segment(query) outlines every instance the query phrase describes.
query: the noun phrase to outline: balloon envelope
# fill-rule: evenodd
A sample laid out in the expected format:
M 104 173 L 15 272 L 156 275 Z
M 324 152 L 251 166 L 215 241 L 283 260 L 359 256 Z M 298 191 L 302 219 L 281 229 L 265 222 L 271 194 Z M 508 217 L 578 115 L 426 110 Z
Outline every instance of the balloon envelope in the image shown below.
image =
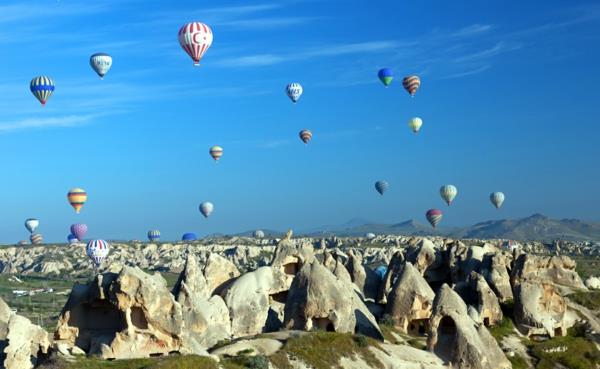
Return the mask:
M 41 234 L 37 233 L 33 233 L 30 237 L 30 242 L 35 245 L 40 244 L 43 242 L 43 238 Z
M 426 212 L 426 217 L 428 221 L 432 226 L 434 229 L 437 225 L 441 220 L 443 216 L 442 211 L 437 209 L 431 209 Z
M 87 224 L 77 223 L 76 224 L 72 224 L 70 228 L 71 234 L 75 236 L 78 240 L 83 241 L 84 237 L 88 230 Z
M 200 212 L 202 213 L 205 218 L 206 216 L 206 218 L 210 216 L 214 209 L 214 205 L 212 203 L 208 202 L 202 202 L 199 207 Z
M 452 202 L 456 196 L 458 192 L 456 187 L 452 185 L 445 185 L 440 188 L 440 194 L 441 196 L 448 205 L 449 207 Z
M 156 241 L 160 240 L 161 235 L 159 230 L 150 230 L 147 235 L 149 241 Z
M 181 27 L 178 33 L 178 38 L 180 45 L 187 54 L 191 57 L 194 62 L 194 65 L 198 66 L 201 59 L 212 44 L 213 40 L 213 34 L 211 28 L 206 24 L 198 22 L 192 22 Z
M 196 234 L 192 233 L 186 233 L 182 235 L 182 241 L 192 241 L 197 240 L 197 238 Z
M 380 69 L 378 73 L 378 77 L 380 80 L 386 87 L 390 85 L 393 79 L 393 73 L 391 69 L 389 68 L 382 68 L 384 69 Z
M 365 238 L 369 240 L 371 240 L 377 237 L 376 236 L 374 233 L 366 233 Z
M 264 232 L 261 230 L 256 230 L 253 235 L 254 235 L 255 238 L 264 238 L 265 236 Z
M 421 82 L 419 77 L 415 75 L 411 75 L 404 78 L 402 84 L 403 82 L 403 86 L 408 93 L 413 97 L 420 86 Z
M 30 90 L 34 96 L 38 99 L 42 105 L 45 105 L 47 99 L 51 96 L 55 89 L 54 82 L 49 77 L 43 76 L 39 76 L 32 79 L 30 83 Z
M 73 234 L 69 234 L 67 238 L 69 244 L 75 243 L 79 242 L 79 239 L 74 235 Z
M 375 189 L 382 195 L 386 192 L 389 187 L 389 186 L 388 182 L 381 180 L 382 181 L 377 181 L 375 184 Z
M 212 146 L 209 151 L 210 156 L 216 161 L 218 161 L 221 157 L 223 154 L 223 148 L 215 145 L 216 146 Z
M 110 250 L 110 246 L 108 242 L 99 239 L 97 240 L 93 240 L 89 241 L 86 247 L 86 253 L 89 258 L 93 261 L 96 266 L 99 266 L 102 262 L 108 255 Z
M 302 141 L 306 144 L 312 139 L 312 133 L 311 131 L 307 129 L 303 129 L 303 130 L 299 132 L 299 136 Z
M 492 203 L 497 209 L 501 207 L 505 199 L 505 195 L 501 192 L 495 192 L 490 195 L 490 200 Z
M 69 202 L 74 209 L 75 209 L 76 213 L 79 213 L 82 207 L 85 203 L 87 200 L 87 195 L 86 191 L 80 188 L 72 188 L 68 193 L 67 197 Z
M 291 83 L 286 86 L 286 92 L 287 96 L 291 99 L 293 103 L 296 103 L 299 99 L 303 93 L 303 87 L 298 83 Z
M 34 233 L 37 229 L 39 225 L 39 220 L 34 218 L 30 218 L 25 221 L 25 226 L 27 230 L 31 233 Z
M 103 78 L 112 66 L 112 57 L 105 53 L 94 53 L 90 58 L 90 64 L 94 71 L 102 78 Z
M 423 123 L 422 119 L 418 117 L 413 117 L 415 118 L 411 118 L 408 123 L 409 128 L 415 133 L 418 133 L 420 130 Z

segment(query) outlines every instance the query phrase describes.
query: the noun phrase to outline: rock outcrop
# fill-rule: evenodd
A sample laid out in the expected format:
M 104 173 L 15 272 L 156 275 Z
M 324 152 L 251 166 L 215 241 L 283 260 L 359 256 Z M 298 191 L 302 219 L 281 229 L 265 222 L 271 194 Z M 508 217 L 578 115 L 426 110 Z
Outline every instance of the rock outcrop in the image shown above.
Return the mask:
M 232 280 L 240 276 L 240 272 L 236 266 L 232 262 L 216 253 L 211 253 L 206 262 L 203 272 L 207 287 L 207 296 L 211 296 L 212 294 L 217 293 L 227 285 Z
M 473 307 L 476 312 L 476 317 L 475 322 L 488 326 L 492 326 L 501 322 L 503 318 L 503 314 L 497 297 L 491 289 L 484 278 L 479 273 L 472 271 L 467 280 L 456 285 L 455 289 L 467 304 Z M 473 317 L 470 313 L 469 315 Z
M 481 273 L 497 296 L 500 302 L 506 302 L 513 299 L 512 287 L 510 283 L 510 276 L 508 272 L 509 262 L 503 254 L 499 253 L 491 253 L 485 255 L 482 265 Z
M 515 294 L 514 315 L 515 323 L 520 332 L 528 337 L 537 336 L 551 337 L 558 336 L 563 336 L 567 334 L 566 312 L 567 306 L 565 300 L 558 292 L 554 285 L 548 283 L 524 281 L 515 286 Z
M 559 287 L 561 286 L 580 289 L 587 289 L 576 271 L 576 263 L 570 258 L 566 256 L 553 256 L 551 257 L 526 254 L 522 254 L 515 260 L 511 276 L 511 281 L 514 286 L 523 281 L 530 281 L 535 280 L 549 282 L 553 283 Z
M 434 304 L 430 321 L 429 334 L 427 343 L 429 351 L 433 352 L 453 367 L 459 368 L 482 369 L 511 369 L 511 364 L 487 329 L 483 325 L 475 323 L 468 315 L 467 306 L 457 293 L 451 289 L 448 285 L 444 284 L 438 292 L 434 300 Z

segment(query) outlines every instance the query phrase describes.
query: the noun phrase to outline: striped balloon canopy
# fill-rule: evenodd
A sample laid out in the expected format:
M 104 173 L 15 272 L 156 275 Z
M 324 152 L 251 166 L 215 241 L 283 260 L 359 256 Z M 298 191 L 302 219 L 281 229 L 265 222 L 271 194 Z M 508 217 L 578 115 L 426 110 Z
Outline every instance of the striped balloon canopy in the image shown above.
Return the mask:
M 419 77 L 415 75 L 411 75 L 404 78 L 402 84 L 406 91 L 413 97 L 420 86 L 421 82 Z
M 386 181 L 380 180 L 375 183 L 375 188 L 377 192 L 381 195 L 382 195 L 387 191 L 389 187 L 389 183 Z
M 147 236 L 149 240 L 150 241 L 156 241 L 160 240 L 161 234 L 159 230 L 149 230 Z
M 216 161 L 218 161 L 221 157 L 223 154 L 223 149 L 221 146 L 215 145 L 216 146 L 212 146 L 209 151 L 210 156 Z
M 443 216 L 443 214 L 441 210 L 437 209 L 431 209 L 426 212 L 426 217 L 428 221 L 432 226 L 434 229 L 437 225 L 441 220 Z
M 103 260 L 107 257 L 110 251 L 110 247 L 109 243 L 103 240 L 98 239 L 89 241 L 86 247 L 86 253 L 88 257 L 92 260 L 97 267 L 101 264 Z
M 51 96 L 55 89 L 55 85 L 51 78 L 44 76 L 39 76 L 32 79 L 30 83 L 30 89 L 33 95 L 39 100 L 42 105 L 45 105 L 47 100 Z
M 299 132 L 299 136 L 302 141 L 306 144 L 312 139 L 312 133 L 311 131 L 307 129 L 303 129 L 303 130 Z
M 183 49 L 193 60 L 195 66 L 198 66 L 201 59 L 212 44 L 213 40 L 213 34 L 211 28 L 206 24 L 198 22 L 191 22 L 181 27 L 178 33 L 178 38 L 180 45 Z
M 37 245 L 42 243 L 43 242 L 43 238 L 41 234 L 37 233 L 33 233 L 30 237 L 30 239 L 31 243 Z
M 87 195 L 86 191 L 80 188 L 73 188 L 68 192 L 67 197 L 69 202 L 74 209 L 75 209 L 76 213 L 79 213 L 82 207 L 85 203 L 87 200 Z

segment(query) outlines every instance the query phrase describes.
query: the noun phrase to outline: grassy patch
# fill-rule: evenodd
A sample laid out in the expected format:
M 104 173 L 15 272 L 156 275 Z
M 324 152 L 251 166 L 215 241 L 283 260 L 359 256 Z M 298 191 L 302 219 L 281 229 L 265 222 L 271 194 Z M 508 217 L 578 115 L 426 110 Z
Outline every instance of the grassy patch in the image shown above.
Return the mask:
M 293 369 L 293 367 L 289 361 L 288 357 L 286 352 L 282 351 L 279 351 L 274 354 L 268 357 L 269 360 L 274 367 L 278 369 Z
M 585 307 L 593 311 L 600 310 L 600 291 L 579 291 L 567 296 L 572 301 Z
M 577 272 L 583 280 L 587 279 L 588 277 L 598 275 L 598 270 L 600 270 L 600 258 L 587 256 L 585 257 L 578 256 L 576 257 L 571 257 L 577 262 L 576 270 Z
M 507 357 L 509 361 L 510 361 L 512 365 L 512 369 L 528 369 L 529 367 L 526 360 L 522 357 L 519 355 L 515 354 L 515 356 L 511 357 Z
M 351 334 L 347 333 L 345 334 L 329 332 L 315 332 L 313 333 L 292 338 L 288 340 L 281 351 L 281 355 L 287 353 L 290 357 L 298 359 L 309 365 L 315 369 L 327 369 L 336 368 L 341 369 L 340 361 L 341 357 L 352 358 L 359 356 L 368 364 L 370 368 L 383 368 L 383 365 L 368 348 L 371 347 L 378 347 L 378 343 L 374 340 L 370 338 L 357 338 Z M 289 367 L 283 366 L 284 369 Z
M 547 341 L 539 343 L 530 342 L 528 345 L 531 353 L 538 361 L 535 369 L 551 369 L 555 368 L 557 363 L 562 365 L 571 369 L 597 369 L 596 364 L 600 362 L 600 353 L 594 343 L 583 337 L 577 336 L 573 336 L 573 334 L 579 334 L 582 332 L 570 330 L 570 336 L 562 337 L 557 337 Z M 557 349 L 562 349 L 556 352 L 551 352 Z
M 494 326 L 488 328 L 493 337 L 499 342 L 501 342 L 503 338 L 508 336 L 514 334 L 514 325 L 512 321 L 508 316 L 504 316 L 502 321 Z
M 178 356 L 177 355 L 162 358 L 150 359 L 116 360 L 109 361 L 92 358 L 82 358 L 78 359 L 74 362 L 70 363 L 58 359 L 52 362 L 41 366 L 40 369 L 133 369 L 219 369 L 218 364 L 210 358 L 190 355 L 191 356 Z

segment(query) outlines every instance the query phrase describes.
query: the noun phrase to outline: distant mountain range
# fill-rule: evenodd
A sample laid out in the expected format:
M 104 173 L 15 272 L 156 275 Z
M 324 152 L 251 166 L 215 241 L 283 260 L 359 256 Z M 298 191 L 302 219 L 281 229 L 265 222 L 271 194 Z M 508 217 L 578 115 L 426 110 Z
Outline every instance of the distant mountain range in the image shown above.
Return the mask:
M 586 222 L 574 219 L 551 219 L 540 214 L 535 214 L 529 217 L 518 219 L 493 220 L 479 223 L 468 227 L 444 228 L 433 229 L 429 226 L 413 220 L 392 224 L 372 223 L 362 219 L 354 219 L 347 223 L 337 226 L 324 226 L 298 233 L 314 237 L 335 235 L 340 236 L 362 236 L 369 231 L 376 234 L 421 235 L 439 235 L 457 238 L 499 238 L 519 240 L 533 240 L 548 241 L 556 239 L 575 240 L 593 240 L 600 241 L 600 223 Z

